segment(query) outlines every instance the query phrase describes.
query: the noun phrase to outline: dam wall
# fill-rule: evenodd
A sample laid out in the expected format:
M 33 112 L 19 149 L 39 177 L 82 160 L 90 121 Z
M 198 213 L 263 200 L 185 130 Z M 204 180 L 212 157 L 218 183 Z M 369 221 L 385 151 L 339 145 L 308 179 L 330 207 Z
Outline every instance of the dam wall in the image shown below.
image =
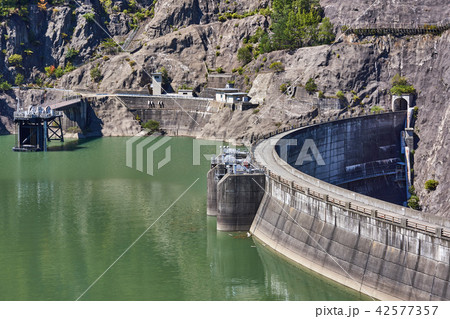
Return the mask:
M 389 145 L 389 137 L 383 137 L 384 143 L 379 142 L 376 132 L 380 126 L 389 129 L 389 123 L 400 129 L 402 118 L 400 113 L 393 113 L 346 119 L 323 124 L 309 126 L 281 134 L 259 143 L 254 150 L 254 156 L 266 173 L 266 192 L 259 207 L 250 231 L 258 240 L 293 261 L 360 292 L 382 300 L 450 300 L 450 222 L 440 217 L 420 212 L 348 190 L 300 171 L 283 160 L 281 149 L 275 150 L 274 144 L 283 145 L 282 138 L 290 139 L 299 137 L 307 138 L 314 136 L 319 151 L 330 149 L 330 154 L 337 154 L 341 166 L 352 165 L 344 158 L 348 154 L 330 148 L 334 140 L 343 143 L 337 132 L 346 131 L 350 141 L 354 140 L 355 132 L 363 136 L 365 128 L 374 133 L 370 136 L 380 155 L 392 156 L 382 144 Z M 335 167 L 333 172 L 322 170 L 322 178 L 339 176 L 340 167 Z M 325 153 L 322 160 L 334 162 L 333 156 Z M 366 157 L 354 152 L 347 153 L 363 161 Z M 295 152 L 293 148 L 288 160 L 293 163 Z M 364 170 L 358 182 L 371 181 L 364 179 Z M 360 149 L 364 153 L 364 143 L 360 145 Z M 323 143 L 322 138 L 332 142 Z M 348 142 L 344 139 L 344 149 Z M 393 129 L 393 134 L 400 135 Z M 298 143 L 305 141 L 299 138 Z M 325 132 L 320 132 L 321 126 Z
M 363 194 L 398 204 L 402 204 L 406 199 L 406 187 L 404 182 L 395 183 L 397 164 L 402 161 L 401 146 L 401 133 L 404 129 L 406 116 L 405 112 L 393 112 L 379 115 L 375 117 L 371 116 L 366 116 L 350 119 L 330 122 L 308 128 L 295 131 L 285 136 L 279 141 L 277 149 L 278 153 L 288 164 L 305 173 L 323 181 Z M 310 160 L 310 153 L 301 153 L 302 147 L 308 141 L 314 144 L 320 154 L 321 160 Z M 386 192 L 387 187 L 390 191 Z
M 176 136 L 179 135 L 195 136 L 209 121 L 212 114 L 218 112 L 218 108 L 216 108 L 210 99 L 182 97 L 178 96 L 137 96 L 117 95 L 122 102 L 134 115 L 139 117 L 144 123 L 151 119 L 160 122 L 160 128 L 167 132 L 168 134 Z
M 266 179 L 266 193 L 262 201 L 250 230 L 254 236 L 281 254 L 317 272 L 356 290 L 382 300 L 450 300 L 449 275 L 450 238 L 443 236 L 442 229 L 414 224 L 406 218 L 397 218 L 375 210 L 365 209 L 351 202 L 340 201 L 329 196 L 325 193 L 317 193 L 308 188 L 301 187 L 273 175 Z

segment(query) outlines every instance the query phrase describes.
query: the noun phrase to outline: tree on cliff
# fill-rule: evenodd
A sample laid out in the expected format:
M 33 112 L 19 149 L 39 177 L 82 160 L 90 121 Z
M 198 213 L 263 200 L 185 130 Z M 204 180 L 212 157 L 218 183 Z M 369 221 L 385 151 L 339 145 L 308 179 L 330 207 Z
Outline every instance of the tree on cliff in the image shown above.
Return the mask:
M 334 39 L 333 26 L 328 18 L 324 18 L 324 14 L 318 0 L 273 0 L 271 17 L 273 22 L 271 26 L 272 33 L 263 33 L 258 35 L 259 41 L 259 52 L 263 53 L 283 49 L 292 49 L 309 46 L 324 44 L 330 44 Z
M 406 78 L 407 77 L 403 77 L 398 74 L 397 74 L 393 77 L 392 82 L 392 87 L 390 91 L 392 95 L 411 94 L 416 94 L 416 91 L 414 87 L 410 84 Z

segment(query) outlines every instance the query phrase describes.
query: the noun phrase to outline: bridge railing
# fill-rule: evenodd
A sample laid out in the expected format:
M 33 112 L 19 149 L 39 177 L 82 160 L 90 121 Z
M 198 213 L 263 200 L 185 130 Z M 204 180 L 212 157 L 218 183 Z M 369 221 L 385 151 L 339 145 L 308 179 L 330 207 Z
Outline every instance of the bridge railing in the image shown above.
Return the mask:
M 401 36 L 406 35 L 433 34 L 440 34 L 445 31 L 450 29 L 450 25 L 448 22 L 447 24 L 437 25 L 417 25 L 405 24 L 383 25 L 374 25 L 354 27 L 342 26 L 341 28 L 343 32 L 347 34 L 352 33 L 358 35 L 368 36 L 377 35 L 397 35 Z
M 56 117 L 60 117 L 64 115 L 62 111 L 56 111 L 52 110 L 51 112 L 44 112 L 46 111 L 41 112 L 37 111 L 33 112 L 27 111 L 29 110 L 26 110 L 22 111 L 14 111 L 13 115 L 15 119 L 34 119 L 32 118 L 48 119 Z
M 372 217 L 400 227 L 444 238 L 450 241 L 450 230 L 446 229 L 442 229 L 438 235 L 438 227 L 426 225 L 410 219 L 396 216 L 380 211 L 357 205 L 349 201 L 344 201 L 324 193 L 318 192 L 311 189 L 297 184 L 293 181 L 289 181 L 274 173 L 265 167 L 259 167 L 269 178 L 285 186 L 293 189 L 293 190 L 326 202 L 331 205 L 366 216 Z M 312 123 L 301 123 L 273 131 L 257 138 L 252 141 L 254 145 L 255 145 L 261 141 L 281 133 L 291 130 L 316 124 L 322 123 L 322 121 L 313 120 Z M 350 116 L 341 116 L 335 120 L 360 117 L 361 115 Z M 381 113 L 389 113 L 392 111 L 384 111 L 376 114 L 369 114 L 367 113 L 363 116 L 372 115 L 377 115 Z M 253 152 L 251 152 L 252 162 L 256 163 Z

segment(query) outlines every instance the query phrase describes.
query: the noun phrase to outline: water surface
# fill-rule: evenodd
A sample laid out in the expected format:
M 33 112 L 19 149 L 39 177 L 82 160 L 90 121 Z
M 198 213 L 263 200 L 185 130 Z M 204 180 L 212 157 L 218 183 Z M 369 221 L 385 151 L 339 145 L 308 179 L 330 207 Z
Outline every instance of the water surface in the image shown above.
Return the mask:
M 162 213 L 168 211 L 95 284 L 80 300 L 360 300 L 366 297 L 322 277 L 294 266 L 241 234 L 216 232 L 216 219 L 206 216 L 206 173 L 209 168 L 209 162 L 202 157 L 201 165 L 193 165 L 192 138 L 173 138 L 169 142 L 171 149 L 171 161 L 151 176 L 126 166 L 126 138 L 104 138 L 79 142 L 67 142 L 63 148 L 52 142 L 53 150 L 46 153 L 13 153 L 10 148 L 14 145 L 14 136 L 0 136 L 0 300 L 76 300 Z M 169 209 L 170 205 L 192 184 L 192 188 Z M 164 154 L 155 155 L 156 163 L 164 158 Z M 206 153 L 212 153 L 214 148 L 201 148 Z

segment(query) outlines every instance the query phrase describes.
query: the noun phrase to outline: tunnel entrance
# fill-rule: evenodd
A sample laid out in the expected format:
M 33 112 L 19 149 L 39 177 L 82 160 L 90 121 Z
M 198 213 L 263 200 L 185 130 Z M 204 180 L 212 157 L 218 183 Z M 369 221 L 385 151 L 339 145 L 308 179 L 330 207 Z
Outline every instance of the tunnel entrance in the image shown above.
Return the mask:
M 394 102 L 394 111 L 398 111 L 407 110 L 408 106 L 408 102 L 402 97 L 401 98 L 397 98 Z

